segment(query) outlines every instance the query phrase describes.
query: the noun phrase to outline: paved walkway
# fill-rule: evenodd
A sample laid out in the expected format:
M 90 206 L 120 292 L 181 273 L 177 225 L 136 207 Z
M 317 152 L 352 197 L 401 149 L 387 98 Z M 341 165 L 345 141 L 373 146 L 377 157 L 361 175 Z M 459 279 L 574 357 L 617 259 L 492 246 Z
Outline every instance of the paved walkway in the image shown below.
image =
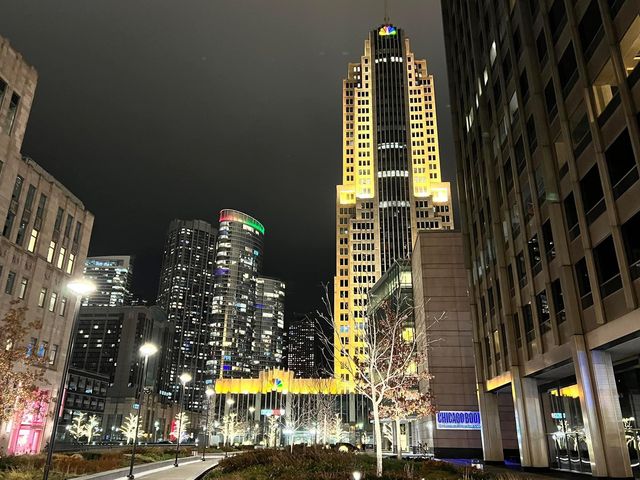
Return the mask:
M 174 467 L 173 465 L 161 467 L 156 469 L 135 474 L 135 479 L 142 478 L 146 480 L 194 480 L 200 475 L 217 464 L 225 456 L 207 456 L 205 461 L 203 462 L 200 457 L 187 457 L 179 460 L 179 467 Z

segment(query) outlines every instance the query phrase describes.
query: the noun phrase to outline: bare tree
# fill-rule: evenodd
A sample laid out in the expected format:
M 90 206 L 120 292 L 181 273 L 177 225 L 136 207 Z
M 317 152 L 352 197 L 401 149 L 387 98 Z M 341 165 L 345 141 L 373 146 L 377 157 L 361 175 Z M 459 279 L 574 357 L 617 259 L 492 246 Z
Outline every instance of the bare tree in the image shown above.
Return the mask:
M 229 413 L 223 417 L 222 422 L 222 430 L 224 438 L 223 444 L 228 445 L 226 444 L 232 445 L 236 437 L 241 433 L 246 433 L 247 429 L 247 423 L 239 420 L 237 413 Z
M 364 317 L 356 325 L 357 330 L 356 335 L 359 348 L 348 348 L 340 343 L 339 326 L 333 315 L 328 290 L 325 286 L 324 304 L 326 312 L 318 312 L 319 319 L 333 330 L 333 343 L 320 327 L 320 335 L 327 347 L 334 344 L 339 345 L 340 359 L 349 375 L 348 383 L 355 392 L 370 400 L 372 407 L 373 425 L 376 448 L 376 475 L 382 476 L 382 455 L 381 408 L 385 402 L 397 396 L 396 390 L 405 391 L 409 388 L 418 386 L 417 365 L 416 359 L 419 345 L 425 346 L 429 343 L 420 338 L 413 324 L 413 307 L 399 297 L 383 300 L 376 310 L 375 318 Z
M 278 416 L 269 416 L 267 418 L 266 439 L 267 447 L 276 447 L 277 436 L 278 430 L 280 426 L 280 422 Z
M 140 426 L 142 422 L 141 418 L 137 415 L 131 412 L 124 420 L 123 424 L 118 428 L 118 432 L 119 430 L 125 438 L 127 444 L 135 439 L 136 433 L 136 424 L 138 427 L 138 438 L 144 436 L 144 432 Z
M 314 422 L 312 410 L 311 396 L 303 395 L 297 395 L 287 394 L 284 405 L 285 409 L 284 425 L 286 433 L 290 436 L 290 444 L 291 452 L 293 452 L 293 446 L 296 434 L 301 431 L 310 428 Z

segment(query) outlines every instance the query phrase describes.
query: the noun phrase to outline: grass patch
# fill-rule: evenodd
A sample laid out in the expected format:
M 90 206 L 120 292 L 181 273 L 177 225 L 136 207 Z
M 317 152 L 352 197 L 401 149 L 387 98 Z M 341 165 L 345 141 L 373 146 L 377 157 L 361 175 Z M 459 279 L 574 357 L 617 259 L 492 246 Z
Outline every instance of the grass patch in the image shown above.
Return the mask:
M 92 474 L 125 467 L 129 465 L 131 448 L 126 448 L 107 450 L 94 450 L 77 453 L 55 453 L 53 457 L 53 465 L 50 474 L 50 480 L 62 480 L 78 476 Z M 43 469 L 46 458 L 45 454 L 31 455 L 9 456 L 0 458 L 0 480 L 38 480 L 42 478 Z M 141 464 L 172 459 L 175 455 L 175 448 L 163 448 L 137 447 L 136 452 L 136 464 Z M 191 449 L 181 448 L 180 457 L 191 457 Z
M 364 479 L 395 480 L 421 479 L 430 480 L 456 480 L 464 478 L 470 480 L 490 478 L 481 472 L 460 469 L 448 463 L 430 460 L 418 461 L 400 461 L 396 459 L 384 459 L 384 476 L 375 477 L 375 458 L 368 455 L 358 455 L 350 453 L 341 453 L 330 450 L 310 448 L 294 449 L 293 454 L 286 450 L 257 450 L 222 459 L 219 466 L 207 476 L 206 480 L 335 480 L 347 480 L 352 478 L 351 473 L 356 470 L 364 473 Z

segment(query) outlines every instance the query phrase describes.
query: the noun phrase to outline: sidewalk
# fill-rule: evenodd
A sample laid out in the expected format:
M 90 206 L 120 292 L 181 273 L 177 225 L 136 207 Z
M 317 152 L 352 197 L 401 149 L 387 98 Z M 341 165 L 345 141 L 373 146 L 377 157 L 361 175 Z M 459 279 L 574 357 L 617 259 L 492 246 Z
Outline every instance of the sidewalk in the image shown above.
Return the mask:
M 168 460 L 151 464 L 142 464 L 134 466 L 134 475 L 136 479 L 143 478 L 146 480 L 194 480 L 200 475 L 212 468 L 225 456 L 223 455 L 207 455 L 206 460 L 203 462 L 200 456 L 187 457 L 179 458 L 179 467 L 174 467 L 174 460 Z M 121 469 L 93 474 L 86 476 L 78 477 L 73 480 L 122 480 L 127 478 L 129 468 L 121 468 Z
M 195 459 L 189 458 L 181 459 L 177 468 L 172 465 L 163 467 L 138 474 L 135 475 L 135 478 L 143 478 L 146 480 L 194 480 L 199 476 L 216 465 L 225 456 L 209 456 L 204 462 L 199 458 Z

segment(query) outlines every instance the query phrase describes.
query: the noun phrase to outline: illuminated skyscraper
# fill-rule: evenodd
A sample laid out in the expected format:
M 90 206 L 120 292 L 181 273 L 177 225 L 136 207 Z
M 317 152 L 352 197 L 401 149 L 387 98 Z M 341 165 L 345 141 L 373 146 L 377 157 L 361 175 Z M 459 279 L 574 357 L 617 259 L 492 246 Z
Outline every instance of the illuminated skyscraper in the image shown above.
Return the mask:
M 213 349 L 213 361 L 211 366 L 217 377 L 236 378 L 251 376 L 253 329 L 256 310 L 256 282 L 261 270 L 265 227 L 255 218 L 236 210 L 226 209 L 220 212 L 219 234 L 217 239 L 214 278 L 214 288 L 212 325 L 214 334 L 212 339 Z
M 166 367 L 162 369 L 161 394 L 176 401 L 180 386 L 179 375 L 184 372 L 190 373 L 194 379 L 185 388 L 185 406 L 190 410 L 199 410 L 205 397 L 206 381 L 211 378 L 207 362 L 211 359 L 210 334 L 210 318 L 213 299 L 213 265 L 215 248 L 216 230 L 210 223 L 200 220 L 173 220 L 170 225 L 165 245 L 157 304 L 167 313 L 168 322 L 176 327 L 171 352 L 163 352 Z
M 370 32 L 360 62 L 349 64 L 347 77 L 343 82 L 343 183 L 337 187 L 336 214 L 336 274 L 334 286 L 334 313 L 338 329 L 335 344 L 335 375 L 348 383 L 351 379 L 341 363 L 341 348 L 355 350 L 363 346 L 357 341 L 355 326 L 365 318 L 368 290 L 395 261 L 409 257 L 419 230 L 453 229 L 449 183 L 441 180 L 433 77 L 428 74 L 426 60 L 416 60 L 403 31 L 391 25 L 384 25 Z
M 253 377 L 258 377 L 260 370 L 279 368 L 282 363 L 284 340 L 284 309 L 285 285 L 281 280 L 265 277 L 261 277 L 256 280 L 256 307 L 253 328 L 253 353 L 251 361 Z
M 131 305 L 132 289 L 133 258 L 130 256 L 100 256 L 87 258 L 84 269 L 84 276 L 90 279 L 96 284 L 97 288 L 95 292 L 89 296 L 82 299 L 82 306 L 95 306 L 99 307 L 110 306 L 120 306 Z

